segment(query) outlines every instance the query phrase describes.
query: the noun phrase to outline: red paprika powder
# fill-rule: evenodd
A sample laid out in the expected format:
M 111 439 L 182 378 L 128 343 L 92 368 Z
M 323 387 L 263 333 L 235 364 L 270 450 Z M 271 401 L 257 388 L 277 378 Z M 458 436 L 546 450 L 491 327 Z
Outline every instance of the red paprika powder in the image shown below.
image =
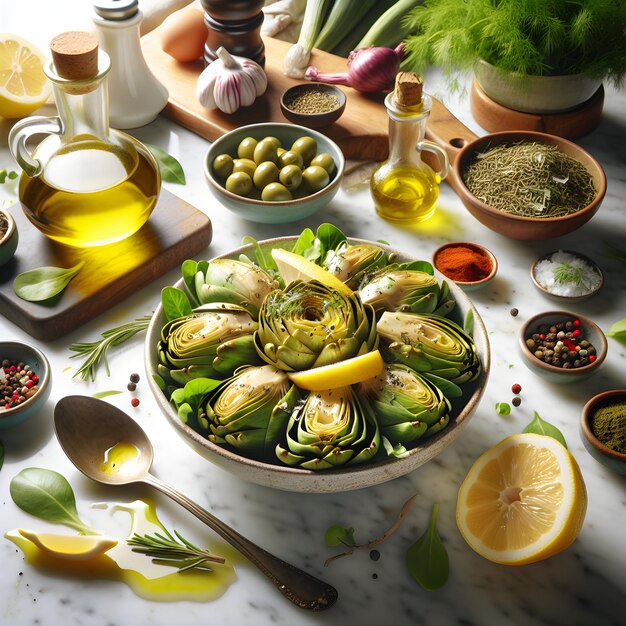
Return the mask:
M 459 244 L 457 245 L 451 245 L 441 248 L 436 254 L 434 261 L 436 268 L 442 273 L 453 281 L 464 282 L 476 282 L 485 279 L 491 272 L 493 268 L 493 264 L 491 258 L 483 251 L 479 247 L 475 247 L 470 244 Z

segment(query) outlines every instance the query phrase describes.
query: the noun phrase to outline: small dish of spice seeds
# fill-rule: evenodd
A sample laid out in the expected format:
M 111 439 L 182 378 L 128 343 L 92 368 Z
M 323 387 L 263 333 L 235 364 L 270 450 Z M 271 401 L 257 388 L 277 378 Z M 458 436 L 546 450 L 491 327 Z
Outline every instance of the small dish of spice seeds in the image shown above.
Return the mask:
M 282 113 L 289 121 L 310 128 L 320 128 L 331 125 L 342 115 L 346 105 L 346 96 L 342 90 L 332 85 L 321 83 L 312 82 L 294 86 L 282 93 L 280 104 Z

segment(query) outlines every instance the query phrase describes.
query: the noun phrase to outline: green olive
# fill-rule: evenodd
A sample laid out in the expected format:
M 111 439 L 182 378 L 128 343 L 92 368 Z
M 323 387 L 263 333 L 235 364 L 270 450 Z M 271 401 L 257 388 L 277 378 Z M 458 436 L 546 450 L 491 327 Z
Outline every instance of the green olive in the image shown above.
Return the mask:
M 279 175 L 279 170 L 275 163 L 267 161 L 258 165 L 254 173 L 253 180 L 255 186 L 260 189 L 264 189 L 268 184 L 278 181 Z
M 240 158 L 253 159 L 254 150 L 258 142 L 255 138 L 251 137 L 245 137 L 239 144 L 237 148 L 237 156 Z
M 288 165 L 292 165 L 293 164 L 297 166 L 301 169 L 303 168 L 303 159 L 301 154 L 297 152 L 289 150 L 291 151 L 286 151 L 278 157 L 278 165 L 282 168 Z
M 267 138 L 260 141 L 257 145 L 254 151 L 254 161 L 258 164 L 266 161 L 277 162 L 277 148 L 274 144 L 271 138 Z
M 313 166 L 320 166 L 328 172 L 329 176 L 333 174 L 336 168 L 335 162 L 331 155 L 327 153 L 319 153 L 311 160 L 310 165 Z
M 230 155 L 226 154 L 219 154 L 214 160 L 212 165 L 213 171 L 217 177 L 222 179 L 226 179 L 233 171 L 234 164 L 233 159 Z
M 302 176 L 303 181 L 306 187 L 310 192 L 314 193 L 321 190 L 329 184 L 329 177 L 328 173 L 323 167 L 313 165 L 315 166 L 310 166 L 303 171 Z
M 278 149 L 282 149 L 281 143 L 279 139 L 273 136 L 268 136 L 264 138 L 264 139 L 270 142 Z
M 261 197 L 263 201 L 270 201 L 274 202 L 281 201 L 287 201 L 292 199 L 292 196 L 289 190 L 283 185 L 274 181 L 268 185 L 263 189 Z
M 295 141 L 290 150 L 300 154 L 305 164 L 308 164 L 317 152 L 317 143 L 311 136 L 303 136 Z
M 226 190 L 232 193 L 242 196 L 247 196 L 252 190 L 253 185 L 251 177 L 246 172 L 241 171 L 231 174 L 227 179 L 225 185 Z
M 288 190 L 293 191 L 299 187 L 302 181 L 302 170 L 295 164 L 285 165 L 280 171 L 279 176 L 280 183 L 282 183 Z
M 280 147 L 278 148 L 277 149 L 277 156 L 279 157 L 284 153 L 287 151 L 284 148 Z
M 257 165 L 254 161 L 246 158 L 243 158 L 234 160 L 233 173 L 240 172 L 244 172 L 249 175 L 250 178 L 253 178 L 254 173 L 256 169 Z

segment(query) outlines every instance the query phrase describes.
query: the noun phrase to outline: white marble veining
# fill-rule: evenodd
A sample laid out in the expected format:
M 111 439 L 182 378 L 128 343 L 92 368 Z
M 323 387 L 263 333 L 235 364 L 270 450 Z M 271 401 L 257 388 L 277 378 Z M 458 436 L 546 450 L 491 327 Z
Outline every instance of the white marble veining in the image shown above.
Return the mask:
M 30 341 L 43 349 L 52 362 L 53 390 L 47 406 L 36 418 L 21 427 L 0 432 L 7 454 L 0 476 L 0 532 L 17 527 L 52 528 L 20 511 L 11 500 L 8 482 L 22 468 L 34 466 L 57 470 L 68 478 L 77 495 L 79 514 L 90 522 L 96 518 L 88 503 L 155 495 L 138 488 L 116 490 L 92 484 L 76 471 L 61 451 L 52 430 L 52 413 L 55 401 L 68 394 L 88 394 L 109 389 L 124 389 L 131 371 L 142 373 L 138 389 L 141 406 L 132 410 L 128 391 L 107 400 L 132 414 L 148 433 L 155 447 L 154 472 L 267 549 L 337 586 L 340 601 L 328 612 L 310 615 L 290 605 L 250 565 L 237 566 L 239 579 L 222 598 L 211 603 L 156 603 L 142 600 L 119 582 L 80 580 L 44 575 L 25 563 L 13 544 L 0 537 L 0 624 L 8 626 L 45 625 L 132 626 L 219 624 L 226 626 L 388 624 L 400 626 L 426 624 L 476 626 L 510 624 L 618 625 L 626 623 L 626 534 L 626 478 L 609 472 L 587 455 L 577 434 L 581 405 L 598 391 L 626 387 L 626 349 L 609 339 L 609 356 L 598 374 L 583 385 L 561 386 L 548 383 L 525 368 L 517 352 L 516 331 L 527 316 L 556 306 L 533 287 L 529 275 L 530 264 L 538 255 L 564 247 L 582 252 L 596 261 L 606 273 L 606 285 L 601 295 L 571 308 L 592 318 L 603 328 L 626 316 L 626 266 L 608 256 L 607 242 L 625 243 L 626 151 L 626 92 L 608 89 L 601 127 L 580 141 L 604 166 L 610 184 L 602 208 L 588 224 L 570 236 L 544 242 L 516 242 L 492 233 L 471 217 L 451 189 L 443 185 L 436 217 L 422 225 L 402 229 L 377 218 L 367 190 L 340 194 L 328 207 L 305 222 L 281 226 L 263 226 L 240 220 L 213 200 L 202 177 L 202 159 L 208 143 L 163 117 L 134 133 L 138 138 L 163 147 L 182 161 L 188 185 L 166 187 L 207 213 L 213 222 L 214 238 L 204 255 L 207 259 L 237 246 L 246 233 L 259 239 L 292 234 L 325 221 L 333 222 L 351 236 L 384 240 L 426 260 L 442 242 L 460 239 L 479 242 L 494 252 L 500 264 L 497 278 L 486 288 L 471 295 L 490 333 L 493 366 L 484 398 L 463 435 L 439 457 L 405 477 L 383 485 L 346 494 L 314 495 L 281 492 L 244 483 L 208 463 L 176 436 L 159 411 L 145 381 L 141 338 L 111 352 L 111 378 L 100 372 L 96 384 L 73 381 L 68 344 L 96 338 L 102 330 L 153 311 L 161 288 L 179 278 L 174 270 L 63 339 L 46 344 L 31 339 L 16 326 L 0 317 L 0 338 Z M 506 436 L 522 430 L 536 410 L 562 430 L 582 470 L 588 488 L 589 506 L 583 530 L 571 548 L 548 561 L 520 568 L 495 565 L 476 555 L 464 542 L 455 525 L 456 491 L 471 464 L 482 452 Z M 425 529 L 433 502 L 440 502 L 439 531 L 449 552 L 451 569 L 448 583 L 436 593 L 428 593 L 411 580 L 404 563 L 405 551 Z M 403 502 L 415 492 L 419 497 L 399 531 L 380 546 L 381 559 L 374 563 L 365 551 L 323 567 L 332 551 L 324 546 L 323 534 L 331 523 L 355 527 L 358 541 L 376 537 L 390 525 Z M 201 543 L 206 532 L 197 520 L 156 495 L 160 515 L 166 525 Z M 29 36 L 31 22 L 25 21 L 26 8 L 1 0 L 2 30 Z M 494 412 L 495 402 L 511 400 L 511 384 L 522 384 L 522 405 L 505 418 Z M 451 110 L 478 133 L 465 97 L 448 99 Z M 6 144 L 7 125 L 2 121 L 0 167 L 11 166 Z M 46 19 L 44 2 L 21 2 L 36 6 L 38 23 Z M 427 87 L 434 93 L 443 93 L 443 84 L 434 75 Z M 78 1 L 51 4 L 78 10 Z M 520 309 L 519 317 L 510 316 L 511 306 Z

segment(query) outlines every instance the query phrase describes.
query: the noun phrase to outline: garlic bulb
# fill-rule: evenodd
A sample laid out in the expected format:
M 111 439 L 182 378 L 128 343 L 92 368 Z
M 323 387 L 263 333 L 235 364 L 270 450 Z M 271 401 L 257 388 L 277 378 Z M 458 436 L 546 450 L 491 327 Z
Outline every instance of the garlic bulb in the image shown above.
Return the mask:
M 208 65 L 198 78 L 196 94 L 201 105 L 209 110 L 217 108 L 227 114 L 233 113 L 243 106 L 250 106 L 256 98 L 265 92 L 267 85 L 267 77 L 261 66 L 251 59 L 231 55 L 221 46 L 216 52 L 218 58 Z

